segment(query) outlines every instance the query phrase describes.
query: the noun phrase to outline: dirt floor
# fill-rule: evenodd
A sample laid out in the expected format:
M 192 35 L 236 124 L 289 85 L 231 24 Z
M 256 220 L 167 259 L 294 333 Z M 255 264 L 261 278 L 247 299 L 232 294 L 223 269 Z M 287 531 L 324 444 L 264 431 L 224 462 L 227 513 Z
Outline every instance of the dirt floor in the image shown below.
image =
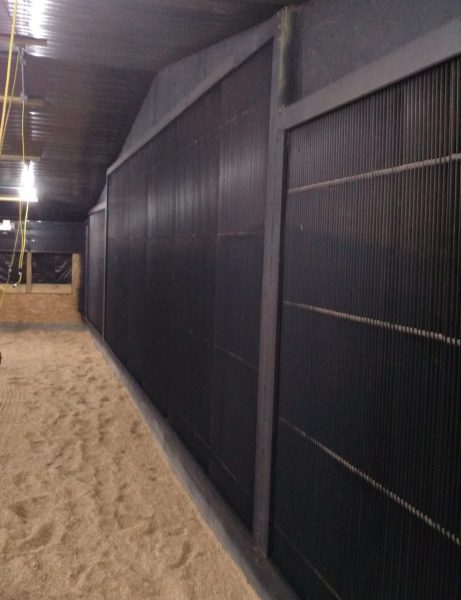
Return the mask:
M 161 453 L 131 403 L 128 393 L 101 356 L 87 331 L 30 331 L 0 333 L 0 349 L 4 357 L 0 369 L 0 600 L 209 600 L 256 600 L 256 596 L 238 569 L 201 520 L 192 503 L 165 463 Z

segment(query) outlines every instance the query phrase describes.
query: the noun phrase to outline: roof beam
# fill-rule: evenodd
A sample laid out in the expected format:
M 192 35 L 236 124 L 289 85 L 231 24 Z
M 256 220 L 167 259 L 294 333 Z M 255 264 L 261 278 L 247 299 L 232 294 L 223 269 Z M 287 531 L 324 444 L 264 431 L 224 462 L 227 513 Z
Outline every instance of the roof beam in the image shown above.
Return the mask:
M 20 197 L 19 195 L 0 195 L 0 202 L 22 202 L 26 203 L 28 201 Z M 36 201 L 32 201 L 30 202 L 36 203 Z
M 45 105 L 45 98 L 32 98 L 26 96 L 25 101 L 25 105 L 31 108 L 43 108 Z M 12 97 L 8 97 L 7 101 L 17 105 L 22 105 L 22 100 L 21 96 L 14 96 Z M 0 102 L 4 102 L 5 96 L 0 94 Z
M 23 155 L 21 154 L 4 154 L 0 155 L 0 161 L 5 162 L 22 162 L 23 160 Z M 35 162 L 40 161 L 41 157 L 41 155 L 25 155 L 24 160 L 27 162 L 32 161 L 30 162 Z
M 19 48 L 28 47 L 26 46 L 46 47 L 48 44 L 48 40 L 45 39 L 35 38 L 28 36 L 17 36 L 17 34 L 14 38 L 14 47 Z M 10 34 L 0 34 L 0 44 L 9 45 L 10 41 Z

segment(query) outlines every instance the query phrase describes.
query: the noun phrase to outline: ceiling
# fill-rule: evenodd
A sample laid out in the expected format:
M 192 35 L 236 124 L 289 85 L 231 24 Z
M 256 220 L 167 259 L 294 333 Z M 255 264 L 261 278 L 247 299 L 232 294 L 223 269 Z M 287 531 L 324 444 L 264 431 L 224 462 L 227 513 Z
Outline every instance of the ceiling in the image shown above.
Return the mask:
M 106 169 L 117 157 L 156 72 L 165 66 L 200 49 L 263 21 L 290 2 L 286 0 L 18 0 L 17 34 L 49 40 L 46 47 L 31 46 L 27 48 L 25 86 L 28 97 L 46 98 L 44 107 L 26 109 L 26 153 L 42 155 L 36 166 L 37 187 L 40 201 L 31 207 L 31 218 L 45 220 L 84 220 L 88 210 L 95 204 L 104 185 Z M 21 154 L 21 117 L 19 108 L 12 109 L 4 150 L 4 154 Z M 0 161 L 0 194 L 11 193 L 10 188 L 19 186 L 21 163 Z M 13 0 L 0 0 L 0 33 L 7 34 L 11 25 Z M 0 85 L 3 92 L 6 69 L 6 47 L 0 45 Z M 17 204 L 1 202 L 0 217 L 15 216 Z

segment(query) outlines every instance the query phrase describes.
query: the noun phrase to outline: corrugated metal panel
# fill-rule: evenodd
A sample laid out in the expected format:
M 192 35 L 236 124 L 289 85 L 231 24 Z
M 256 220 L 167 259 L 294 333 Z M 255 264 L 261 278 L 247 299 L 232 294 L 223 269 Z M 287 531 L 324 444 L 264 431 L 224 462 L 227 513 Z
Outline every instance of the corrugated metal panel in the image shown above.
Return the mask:
M 178 182 L 177 139 L 177 123 L 175 122 L 150 143 L 152 155 L 148 181 L 147 216 L 147 251 L 146 290 L 146 326 L 147 338 L 146 351 L 147 365 L 142 380 L 143 387 L 164 415 L 168 416 L 173 368 L 172 357 L 174 338 L 173 318 L 175 309 L 174 302 L 175 217 Z
M 106 338 L 118 356 L 128 367 L 247 525 L 251 526 L 254 471 L 260 306 L 262 267 L 266 165 L 272 49 L 269 45 L 204 96 L 158 137 L 109 177 L 109 230 Z
M 128 349 L 127 345 L 128 335 L 128 324 L 129 262 L 128 234 L 129 218 L 129 192 L 127 185 L 129 170 L 129 161 L 125 166 L 125 171 L 114 172 L 109 181 L 107 207 L 108 214 L 107 221 L 106 289 L 105 314 L 105 338 L 123 364 L 127 365 Z
M 280 359 L 278 429 L 272 539 L 272 557 L 305 598 L 380 599 L 437 598 L 445 600 L 460 597 L 461 460 L 459 418 L 461 338 L 461 203 L 461 59 L 453 60 L 293 130 L 289 140 L 289 174 L 285 221 L 283 307 Z

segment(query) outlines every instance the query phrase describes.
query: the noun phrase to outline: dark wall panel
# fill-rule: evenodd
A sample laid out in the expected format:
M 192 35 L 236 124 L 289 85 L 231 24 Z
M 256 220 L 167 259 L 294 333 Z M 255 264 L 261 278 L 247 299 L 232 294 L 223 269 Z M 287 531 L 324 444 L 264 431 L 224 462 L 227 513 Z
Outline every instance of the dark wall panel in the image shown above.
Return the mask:
M 88 284 L 87 295 L 87 316 L 97 330 L 102 334 L 103 322 L 104 279 L 105 243 L 105 209 L 90 215 L 88 221 L 88 273 L 87 280 Z
M 116 172 L 109 180 L 108 201 L 107 240 L 106 278 L 105 335 L 107 341 L 122 363 L 126 366 L 128 355 L 128 319 L 129 311 L 128 300 L 130 278 L 129 251 L 129 197 L 127 193 L 129 180 L 129 161 L 126 166 L 126 175 L 121 171 Z
M 128 245 L 127 243 L 129 265 L 128 284 L 129 305 L 128 310 L 128 368 L 140 382 L 147 367 L 146 360 L 146 348 L 148 340 L 145 335 L 145 326 L 147 318 L 147 308 L 145 300 L 146 292 L 147 236 L 147 208 L 148 180 L 151 152 L 147 149 L 143 149 L 138 155 L 136 161 L 130 160 L 128 164 L 129 182 L 129 207 L 125 207 L 125 218 L 129 218 Z
M 173 308 L 172 271 L 174 242 L 172 238 L 147 239 L 146 275 L 145 286 L 145 312 L 146 316 L 144 327 L 145 368 L 142 375 L 142 385 L 162 413 L 167 417 L 171 382 L 171 368 L 173 341 L 173 327 L 172 320 Z
M 143 387 L 245 523 L 251 527 L 253 499 L 260 311 L 272 49 L 269 44 L 206 94 L 149 144 L 110 176 L 108 190 L 108 241 L 106 339 L 117 355 Z
M 452 600 L 461 596 L 460 569 L 461 488 L 459 484 L 461 436 L 459 426 L 461 335 L 461 239 L 460 235 L 461 63 L 459 57 L 302 126 L 289 134 L 289 165 L 284 234 L 282 313 L 277 434 L 271 556 L 304 598 Z

